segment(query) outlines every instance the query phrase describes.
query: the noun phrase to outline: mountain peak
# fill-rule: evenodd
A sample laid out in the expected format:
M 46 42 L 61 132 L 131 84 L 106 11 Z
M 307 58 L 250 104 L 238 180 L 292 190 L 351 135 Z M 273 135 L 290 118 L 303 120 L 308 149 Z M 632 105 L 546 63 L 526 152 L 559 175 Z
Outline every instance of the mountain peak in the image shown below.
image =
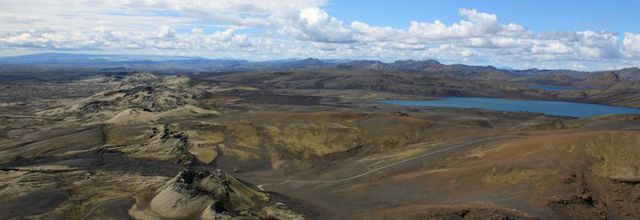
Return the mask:
M 432 59 L 422 60 L 414 60 L 410 59 L 408 60 L 398 60 L 393 63 L 394 64 L 416 64 L 431 65 L 435 65 L 442 64 L 436 60 Z

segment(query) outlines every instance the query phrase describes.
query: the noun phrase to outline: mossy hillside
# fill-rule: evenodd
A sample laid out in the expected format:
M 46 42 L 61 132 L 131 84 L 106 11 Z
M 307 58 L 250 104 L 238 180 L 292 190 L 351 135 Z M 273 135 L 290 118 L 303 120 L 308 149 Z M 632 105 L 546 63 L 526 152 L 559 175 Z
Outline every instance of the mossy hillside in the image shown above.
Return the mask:
M 622 181 L 640 181 L 640 134 L 636 133 L 632 134 L 628 133 L 626 134 L 601 134 L 589 139 L 585 139 L 581 144 L 586 147 L 587 153 L 599 161 L 593 165 L 593 172 L 599 176 Z
M 262 144 L 262 137 L 259 131 L 255 127 L 248 124 L 240 123 L 232 124 L 227 127 L 230 130 L 234 140 L 237 145 L 253 149 L 259 149 Z
M 53 213 L 63 213 L 68 216 L 68 219 L 82 219 L 90 209 L 106 201 L 122 198 L 128 198 L 137 193 L 149 189 L 156 189 L 162 185 L 169 178 L 154 176 L 140 176 L 115 172 L 99 172 L 90 178 L 85 180 L 74 183 L 71 192 L 71 199 L 57 208 Z M 117 176 L 119 178 L 113 178 Z
M 563 155 L 583 155 L 592 159 L 586 164 L 592 172 L 598 176 L 611 179 L 626 181 L 640 181 L 640 156 L 640 133 L 636 132 L 629 132 L 613 131 L 611 132 L 593 132 L 549 134 L 541 138 L 535 136 L 506 143 L 496 148 L 485 149 L 480 152 L 471 152 L 472 155 L 477 155 L 497 157 L 503 156 L 509 158 L 524 158 L 537 157 L 541 155 L 560 157 Z
M 307 159 L 310 155 L 323 156 L 330 154 L 344 152 L 362 146 L 369 148 L 373 151 L 379 151 L 401 147 L 415 143 L 431 140 L 429 132 L 430 122 L 426 120 L 409 116 L 387 115 L 368 115 L 362 114 L 308 113 L 307 117 L 303 117 L 301 112 L 292 116 L 283 116 L 291 120 L 280 120 L 264 127 L 273 143 L 294 154 L 302 155 Z
M 520 168 L 512 167 L 510 168 L 493 168 L 486 174 L 482 180 L 486 184 L 490 185 L 517 184 L 525 182 L 539 181 L 540 179 L 548 177 L 557 174 L 558 171 L 551 169 L 544 169 L 524 168 Z
M 360 135 L 360 130 L 352 125 L 348 126 L 337 123 L 330 123 L 308 124 L 296 123 L 294 124 L 289 124 L 278 127 L 271 126 L 266 128 L 267 131 L 274 143 L 285 148 L 289 152 L 300 155 L 305 155 L 302 157 L 307 158 L 311 155 L 322 156 L 334 153 L 346 151 L 357 146 Z

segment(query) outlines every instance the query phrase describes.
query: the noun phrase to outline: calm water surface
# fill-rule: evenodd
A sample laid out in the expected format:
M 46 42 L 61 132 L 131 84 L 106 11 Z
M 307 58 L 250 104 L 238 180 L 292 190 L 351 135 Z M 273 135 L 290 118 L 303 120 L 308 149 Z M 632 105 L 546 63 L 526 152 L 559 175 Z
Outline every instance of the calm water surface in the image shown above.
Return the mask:
M 530 100 L 518 100 L 495 98 L 461 97 L 446 97 L 436 100 L 417 101 L 399 100 L 392 100 L 382 101 L 382 103 L 407 106 L 449 107 L 462 108 L 476 108 L 500 111 L 541 113 L 550 115 L 576 117 L 581 118 L 610 114 L 640 114 L 640 109 L 606 105 L 579 103 L 572 102 L 554 101 Z
M 577 90 L 581 90 L 577 87 L 571 86 L 556 86 L 538 85 L 532 85 L 534 86 L 529 86 L 529 88 L 541 90 L 556 91 L 566 91 Z

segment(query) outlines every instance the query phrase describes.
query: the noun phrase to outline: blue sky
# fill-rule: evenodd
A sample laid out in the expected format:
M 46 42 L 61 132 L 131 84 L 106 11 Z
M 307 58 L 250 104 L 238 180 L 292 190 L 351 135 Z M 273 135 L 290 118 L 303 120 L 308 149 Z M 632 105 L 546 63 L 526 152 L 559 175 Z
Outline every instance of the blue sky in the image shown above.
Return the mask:
M 586 70 L 596 70 L 640 66 L 640 26 L 636 22 L 640 6 L 640 1 L 622 0 L 609 3 L 603 1 L 497 0 L 490 1 L 414 0 L 399 1 L 383 0 L 372 1 L 356 0 L 107 0 L 22 0 L 0 0 L 0 56 L 46 52 L 171 55 L 260 60 L 315 57 L 327 59 L 371 59 L 389 61 L 404 59 L 436 59 L 446 63 L 505 66 L 516 68 L 564 68 Z
M 634 0 L 599 1 L 595 0 L 573 1 L 545 0 L 530 1 L 522 0 L 438 0 L 405 0 L 401 1 L 385 0 L 368 1 L 358 0 L 342 0 L 329 2 L 327 9 L 331 14 L 345 21 L 349 22 L 357 20 L 380 25 L 386 25 L 398 28 L 406 27 L 410 20 L 428 21 L 440 20 L 446 23 L 458 22 L 460 16 L 456 13 L 459 8 L 472 8 L 480 11 L 497 14 L 501 20 L 521 24 L 534 31 L 565 31 L 598 30 L 625 33 L 629 32 L 640 33 L 640 25 L 634 20 L 640 20 L 640 1 Z

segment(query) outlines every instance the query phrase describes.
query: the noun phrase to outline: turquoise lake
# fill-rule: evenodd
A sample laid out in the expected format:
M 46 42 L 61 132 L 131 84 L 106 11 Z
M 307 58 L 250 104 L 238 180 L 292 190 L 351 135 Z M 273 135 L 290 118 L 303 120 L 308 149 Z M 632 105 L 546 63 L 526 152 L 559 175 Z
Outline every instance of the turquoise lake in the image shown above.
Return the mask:
M 555 91 L 564 91 L 579 90 L 579 88 L 578 87 L 570 86 L 555 86 L 537 85 L 532 85 L 534 86 L 529 86 L 529 88 L 542 90 Z
M 440 107 L 469 108 L 475 108 L 500 111 L 540 113 L 550 115 L 575 117 L 582 118 L 610 114 L 640 114 L 640 109 L 606 105 L 580 103 L 572 102 L 554 101 L 532 100 L 518 100 L 495 98 L 463 97 L 444 97 L 437 100 L 412 101 L 406 100 L 393 100 L 381 101 L 382 103 L 407 106 Z

